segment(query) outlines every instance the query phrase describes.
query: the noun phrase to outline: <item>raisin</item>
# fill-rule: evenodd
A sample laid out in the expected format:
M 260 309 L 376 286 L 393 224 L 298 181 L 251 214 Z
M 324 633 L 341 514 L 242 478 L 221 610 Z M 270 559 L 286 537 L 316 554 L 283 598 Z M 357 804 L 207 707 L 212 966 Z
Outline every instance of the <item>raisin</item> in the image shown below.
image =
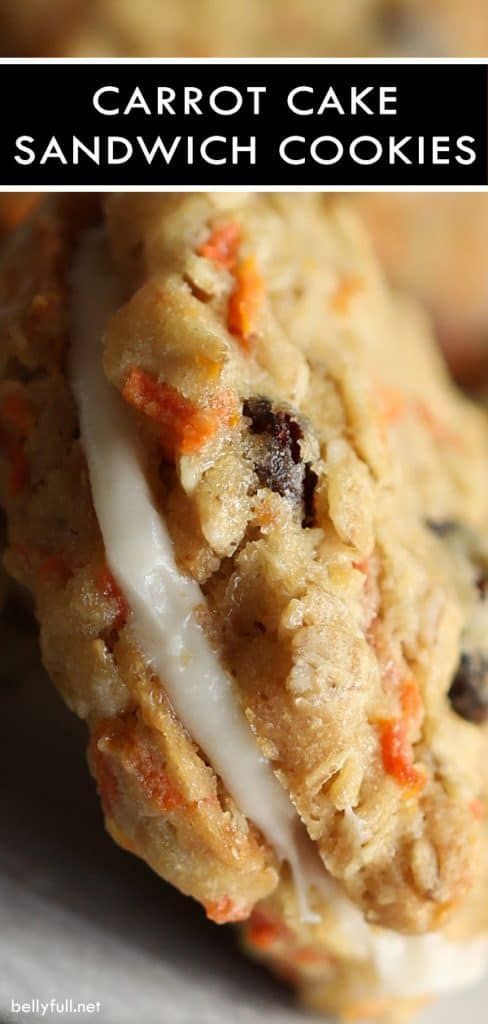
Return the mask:
M 304 516 L 302 522 L 303 528 L 311 528 L 314 524 L 314 496 L 315 490 L 318 480 L 318 476 L 312 468 L 310 463 L 306 463 L 303 486 Z
M 488 658 L 481 653 L 463 653 L 459 666 L 448 694 L 451 704 L 456 713 L 469 722 L 476 724 L 480 724 L 488 720 Z
M 274 417 L 273 409 L 271 400 L 262 396 L 256 396 L 245 400 L 243 404 L 243 415 L 251 420 L 251 432 L 257 434 L 261 434 L 271 429 Z
M 451 535 L 459 529 L 459 524 L 453 520 L 437 520 L 427 519 L 424 524 L 434 533 L 442 538 Z
M 264 438 L 266 443 L 255 465 L 256 472 L 261 484 L 284 497 L 295 499 L 301 498 L 303 471 L 299 441 L 304 436 L 301 426 L 288 411 L 274 409 L 269 399 L 258 396 L 244 401 L 243 414 L 251 420 L 251 433 Z
M 283 497 L 300 504 L 303 510 L 302 526 L 311 526 L 313 521 L 313 498 L 317 477 L 309 463 L 303 463 L 300 442 L 304 435 L 302 424 L 290 411 L 273 407 L 272 401 L 264 396 L 252 396 L 243 402 L 243 415 L 250 420 L 250 432 L 264 442 L 258 449 L 255 460 L 255 470 L 260 483 Z

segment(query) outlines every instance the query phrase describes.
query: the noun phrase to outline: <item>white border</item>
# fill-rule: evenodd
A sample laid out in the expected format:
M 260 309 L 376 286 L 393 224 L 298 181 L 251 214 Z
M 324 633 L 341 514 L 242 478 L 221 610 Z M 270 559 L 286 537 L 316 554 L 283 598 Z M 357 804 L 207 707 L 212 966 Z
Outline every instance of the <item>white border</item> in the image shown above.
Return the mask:
M 99 58 L 0 58 L 0 65 L 34 66 L 39 65 L 64 66 L 96 66 L 100 65 L 127 66 L 192 66 L 199 67 L 222 65 L 230 67 L 240 65 L 250 66 L 285 65 L 336 66 L 354 65 L 367 66 L 414 66 L 439 65 L 486 66 L 488 76 L 488 54 L 486 58 L 423 58 L 415 57 L 393 58 L 304 58 L 296 57 L 250 58 Z M 322 187 L 314 185 L 274 186 L 256 184 L 251 188 L 245 185 L 213 186 L 196 184 L 183 186 L 172 184 L 153 186 L 120 185 L 108 186 L 103 185 L 51 186 L 31 184 L 10 186 L 0 184 L 0 193 L 21 193 L 27 191 L 40 191 L 44 193 L 109 192 L 197 192 L 201 191 L 216 192 L 302 192 L 345 193 L 367 192 L 482 193 L 488 192 L 488 181 L 485 185 L 465 186 L 385 186 L 331 185 Z

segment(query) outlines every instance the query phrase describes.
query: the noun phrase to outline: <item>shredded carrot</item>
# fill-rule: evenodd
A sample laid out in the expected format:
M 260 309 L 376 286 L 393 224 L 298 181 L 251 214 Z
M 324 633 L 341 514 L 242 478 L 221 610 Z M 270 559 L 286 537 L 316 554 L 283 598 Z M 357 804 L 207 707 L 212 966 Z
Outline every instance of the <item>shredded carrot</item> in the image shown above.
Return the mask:
M 331 964 L 331 958 L 325 951 L 311 946 L 302 946 L 295 950 L 291 957 L 291 961 L 294 965 L 302 967 Z
M 418 685 L 416 681 L 413 677 L 409 676 L 402 681 L 400 688 L 400 702 L 404 718 L 408 720 L 414 720 L 418 718 L 422 710 L 422 701 Z
M 228 310 L 228 330 L 236 336 L 245 350 L 249 351 L 251 339 L 256 330 L 256 323 L 263 305 L 265 293 L 264 282 L 253 257 L 249 257 L 236 267 L 235 274 L 235 286 L 230 296 Z
M 331 303 L 332 310 L 339 315 L 344 315 L 348 310 L 350 305 L 351 299 L 361 291 L 364 286 L 364 279 L 359 275 L 350 275 L 343 278 L 338 284 L 337 288 L 332 296 Z
M 161 758 L 157 751 L 141 736 L 135 735 L 127 751 L 127 764 L 135 773 L 141 785 L 148 800 L 155 803 L 161 811 L 167 813 L 184 807 L 186 802 L 183 796 L 169 779 L 167 775 Z
M 100 574 L 99 581 L 100 590 L 103 595 L 114 602 L 116 607 L 116 615 L 113 622 L 114 629 L 119 630 L 123 628 L 127 621 L 129 613 L 129 607 L 125 597 L 113 576 L 108 566 L 106 564 L 102 569 Z
M 249 916 L 249 907 L 243 907 L 238 905 L 229 897 L 224 897 L 218 901 L 209 901 L 204 904 L 205 910 L 208 918 L 215 923 L 220 924 L 224 924 L 246 920 Z
M 262 497 L 256 505 L 254 512 L 255 520 L 263 530 L 265 530 L 273 526 L 277 519 L 277 511 L 275 506 L 272 501 L 269 501 L 268 497 Z
M 289 930 L 282 920 L 265 914 L 261 911 L 257 909 L 253 911 L 246 930 L 246 941 L 255 948 L 264 951 L 270 948 L 280 941 L 286 940 L 290 935 Z
M 406 722 L 391 719 L 380 722 L 380 736 L 383 765 L 386 772 L 390 775 L 401 785 L 414 792 L 418 792 L 425 784 L 425 774 L 414 767 L 412 747 L 408 739 Z
M 235 221 L 229 221 L 221 224 L 215 227 L 206 241 L 197 250 L 198 254 L 230 270 L 235 266 L 240 239 L 240 227 Z
M 95 735 L 90 750 L 103 801 L 109 809 L 117 795 L 112 783 L 114 774 L 109 762 L 112 757 L 117 757 L 124 771 L 135 777 L 143 792 L 146 799 L 156 805 L 159 810 L 167 813 L 184 807 L 187 802 L 167 776 L 163 760 L 157 749 L 151 744 L 150 739 L 137 725 L 136 719 L 132 716 L 128 718 L 119 718 L 107 719 L 101 722 Z M 100 750 L 101 739 L 106 750 Z
M 381 420 L 387 426 L 400 422 L 408 413 L 416 415 L 423 423 L 432 435 L 434 439 L 440 442 L 449 444 L 460 449 L 464 448 L 463 438 L 449 426 L 442 422 L 430 408 L 426 402 L 421 399 L 410 398 L 402 393 L 399 389 L 379 384 L 375 389 L 378 400 Z
M 72 577 L 74 573 L 66 560 L 60 553 L 53 553 L 46 558 L 40 563 L 39 570 L 39 578 L 41 582 L 48 583 L 52 583 L 58 586 L 65 586 Z
M 159 426 L 161 433 L 161 442 L 164 449 L 170 455 L 177 453 L 186 455 L 198 452 L 207 442 L 213 438 L 223 424 L 229 424 L 231 416 L 229 398 L 227 394 L 221 396 L 221 405 L 217 397 L 214 407 L 201 409 L 172 386 L 158 380 L 135 366 L 129 373 L 122 392 L 125 400 L 136 409 L 145 415 Z

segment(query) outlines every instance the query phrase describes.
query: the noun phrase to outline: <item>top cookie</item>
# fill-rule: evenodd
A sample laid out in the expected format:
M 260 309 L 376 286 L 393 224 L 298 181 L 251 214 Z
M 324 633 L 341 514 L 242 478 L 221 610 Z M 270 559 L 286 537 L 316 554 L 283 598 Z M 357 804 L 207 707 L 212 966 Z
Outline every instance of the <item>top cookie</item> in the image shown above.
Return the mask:
M 47 667 L 72 707 L 90 722 L 92 760 L 112 834 L 185 891 L 202 899 L 214 920 L 237 919 L 277 884 L 282 854 L 261 822 L 248 820 L 252 800 L 238 759 L 251 740 L 291 801 L 328 873 L 339 881 L 371 920 L 399 930 L 421 931 L 439 925 L 474 881 L 485 703 L 482 633 L 472 624 L 484 616 L 484 534 L 488 512 L 486 415 L 462 399 L 448 380 L 421 313 L 391 298 L 355 218 L 346 205 L 311 195 L 131 195 L 112 196 L 102 216 L 81 197 L 51 201 L 26 225 L 3 258 L 0 282 L 5 309 L 2 398 L 4 429 L 9 439 L 3 486 L 10 524 L 9 567 L 35 594 Z M 141 607 L 148 534 L 132 512 L 140 499 L 149 496 L 154 536 L 171 538 L 155 574 L 154 609 Z M 111 246 L 109 277 L 83 247 L 84 229 L 98 220 L 98 244 Z M 173 670 L 183 619 L 187 637 L 198 628 L 202 689 L 191 653 Z M 166 618 L 169 593 L 176 608 L 159 662 L 149 613 Z M 229 696 L 235 703 L 236 731 L 211 732 Z M 97 291 L 106 290 L 116 313 L 97 325 Z M 201 699 L 213 664 L 218 697 Z M 111 502 L 126 472 L 125 501 Z M 445 539 L 455 532 L 467 540 L 454 549 Z M 219 673 L 230 683 L 224 694 Z

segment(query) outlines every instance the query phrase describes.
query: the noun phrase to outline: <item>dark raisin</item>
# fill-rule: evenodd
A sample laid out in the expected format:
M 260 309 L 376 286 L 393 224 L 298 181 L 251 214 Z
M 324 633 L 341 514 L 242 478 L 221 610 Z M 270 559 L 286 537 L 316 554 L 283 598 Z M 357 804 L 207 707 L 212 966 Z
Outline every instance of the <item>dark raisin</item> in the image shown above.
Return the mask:
M 271 400 L 262 396 L 254 396 L 245 400 L 243 404 L 243 415 L 251 420 L 251 429 L 252 433 L 259 434 L 266 432 L 270 428 L 273 421 L 274 414 Z
M 267 487 L 284 497 L 295 499 L 301 497 L 303 470 L 299 440 L 303 437 L 303 431 L 299 422 L 286 410 L 273 408 L 272 402 L 266 397 L 258 396 L 247 399 L 243 405 L 244 415 L 251 420 L 251 433 L 264 439 L 265 443 L 260 452 L 255 464 L 256 473 L 262 485 Z
M 263 459 L 256 464 L 256 471 L 261 484 L 282 496 L 292 499 L 300 497 L 303 473 L 292 452 L 291 438 L 285 426 L 272 436 Z
M 311 528 L 314 524 L 314 498 L 315 490 L 318 480 L 318 476 L 312 468 L 310 463 L 306 463 L 305 468 L 303 487 L 304 517 L 302 523 L 303 528 Z
M 459 666 L 449 691 L 449 699 L 454 710 L 463 718 L 471 723 L 480 724 L 488 720 L 488 659 L 485 655 L 478 653 L 463 653 Z
M 318 479 L 310 464 L 303 462 L 300 442 L 304 437 L 304 429 L 298 418 L 291 411 L 274 407 L 272 401 L 264 396 L 252 396 L 243 402 L 243 415 L 250 420 L 250 432 L 258 438 L 260 442 L 255 453 L 255 470 L 260 483 L 285 498 L 299 504 L 302 510 L 302 526 L 307 527 L 313 525 L 313 499 L 315 487 Z
M 426 519 L 425 524 L 429 529 L 440 537 L 446 537 L 456 532 L 459 528 L 459 524 L 453 520 L 438 520 Z

